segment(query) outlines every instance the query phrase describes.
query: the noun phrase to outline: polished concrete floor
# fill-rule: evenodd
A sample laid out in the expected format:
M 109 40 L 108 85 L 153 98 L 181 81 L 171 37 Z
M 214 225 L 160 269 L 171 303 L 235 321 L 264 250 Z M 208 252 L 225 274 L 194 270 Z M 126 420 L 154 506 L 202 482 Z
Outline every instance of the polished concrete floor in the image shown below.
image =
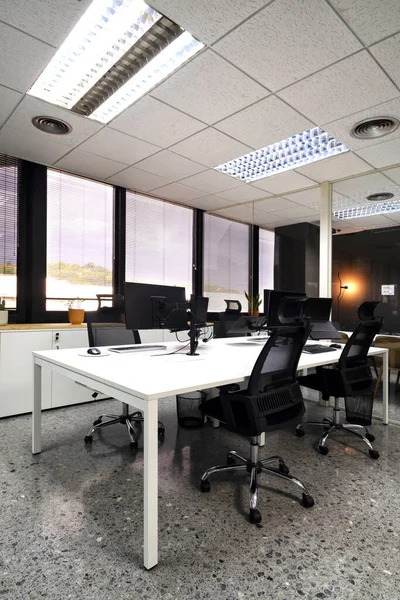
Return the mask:
M 191 431 L 177 427 L 175 405 L 173 400 L 161 403 L 160 416 L 166 426 L 166 436 L 159 453 L 160 564 L 149 573 L 142 568 L 142 538 L 143 437 L 136 452 L 131 450 L 123 426 L 110 427 L 94 440 L 92 448 L 86 448 L 82 440 L 90 423 L 101 411 L 119 406 L 114 402 L 102 402 L 45 412 L 43 420 L 43 454 L 31 456 L 30 415 L 0 421 L 1 506 L 0 511 L 0 599 L 92 600 L 158 599 L 171 600 L 242 600 L 264 598 L 276 600 L 292 599 L 395 600 L 400 598 L 400 428 L 373 423 L 380 460 L 373 461 L 356 439 L 354 448 L 340 434 L 329 443 L 330 453 L 324 457 L 315 452 L 316 431 L 298 439 L 290 429 L 269 433 L 262 457 L 280 452 L 293 472 L 309 486 L 316 503 L 312 509 L 302 508 L 297 488 L 279 480 L 261 479 L 259 506 L 264 520 L 258 527 L 247 521 L 247 479 L 245 474 L 215 478 L 209 495 L 199 492 L 199 477 L 208 466 L 224 462 L 227 450 L 234 448 L 247 455 L 248 441 L 222 429 L 207 426 Z M 326 410 L 309 403 L 306 417 L 321 416 Z

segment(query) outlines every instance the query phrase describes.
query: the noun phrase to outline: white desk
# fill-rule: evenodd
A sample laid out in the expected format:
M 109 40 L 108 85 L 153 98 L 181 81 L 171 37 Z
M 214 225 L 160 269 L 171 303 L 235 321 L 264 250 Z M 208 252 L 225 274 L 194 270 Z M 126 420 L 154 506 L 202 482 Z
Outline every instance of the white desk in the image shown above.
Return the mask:
M 144 566 L 149 570 L 158 563 L 158 400 L 172 395 L 244 381 L 250 374 L 261 348 L 260 343 L 247 341 L 243 338 L 214 339 L 207 344 L 200 344 L 197 357 L 176 354 L 167 356 L 156 356 L 151 352 L 121 354 L 111 353 L 106 356 L 80 356 L 79 353 L 87 350 L 63 350 L 34 352 L 34 391 L 32 449 L 33 454 L 41 452 L 41 407 L 42 379 L 50 369 L 75 381 L 137 408 L 144 414 Z M 299 365 L 299 370 L 336 362 L 340 356 L 340 349 L 330 352 L 312 355 L 303 353 Z M 383 422 L 388 423 L 388 350 L 383 348 L 371 348 L 370 355 L 382 354 L 384 367 L 383 380 Z M 172 351 L 181 345 L 175 342 L 170 342 L 166 351 Z

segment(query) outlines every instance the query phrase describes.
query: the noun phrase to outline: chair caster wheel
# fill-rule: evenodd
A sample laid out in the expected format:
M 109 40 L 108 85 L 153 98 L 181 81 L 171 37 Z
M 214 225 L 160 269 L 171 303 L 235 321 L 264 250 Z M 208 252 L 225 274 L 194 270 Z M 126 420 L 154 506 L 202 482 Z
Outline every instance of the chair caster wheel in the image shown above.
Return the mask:
M 367 440 L 371 442 L 375 441 L 375 436 L 372 434 L 368 432 L 366 432 L 365 436 Z
M 285 463 L 280 463 L 279 466 L 279 471 L 280 473 L 288 475 L 289 473 L 289 469 Z
M 305 508 L 311 508 L 314 504 L 314 500 L 312 496 L 304 493 L 302 495 L 302 503 Z
M 296 436 L 299 437 L 303 437 L 305 434 L 304 430 L 302 429 L 296 429 L 295 432 L 296 432 Z
M 164 437 L 165 435 L 165 428 L 161 427 L 159 427 L 158 430 L 158 436 L 160 437 Z
M 327 446 L 323 446 L 319 445 L 318 447 L 319 453 L 323 455 L 327 455 L 329 452 L 329 448 Z
M 102 423 L 102 419 L 100 418 L 98 419 L 93 422 L 93 426 L 94 426 L 98 425 Z
M 93 439 L 93 437 L 91 436 L 85 436 L 84 440 L 85 444 L 91 444 Z
M 376 450 L 369 450 L 369 454 L 372 459 L 378 459 L 379 457 L 379 452 Z
M 250 509 L 249 519 L 251 523 L 256 524 L 260 523 L 262 519 L 262 517 L 260 511 L 256 509 Z
M 229 465 L 232 466 L 236 464 L 236 463 L 235 459 L 230 455 L 228 454 L 227 458 L 226 463 L 229 467 Z
M 201 480 L 200 488 L 203 493 L 209 492 L 211 489 L 211 485 L 209 481 L 207 480 Z

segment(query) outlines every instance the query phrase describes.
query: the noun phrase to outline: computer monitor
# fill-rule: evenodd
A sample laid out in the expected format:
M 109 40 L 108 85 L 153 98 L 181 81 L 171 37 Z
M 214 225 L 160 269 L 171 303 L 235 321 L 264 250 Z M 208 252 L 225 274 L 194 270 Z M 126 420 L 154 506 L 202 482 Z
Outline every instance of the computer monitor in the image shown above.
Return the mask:
M 311 325 L 310 335 L 311 339 L 317 340 L 324 339 L 340 339 L 341 337 L 337 329 L 330 320 L 332 304 L 332 298 L 326 298 L 308 297 L 304 304 L 304 316 L 310 320 L 310 327 Z
M 185 287 L 170 286 L 131 282 L 125 282 L 125 303 L 126 325 L 128 329 L 151 329 L 163 326 L 162 320 L 168 316 L 175 307 L 187 307 L 186 294 Z M 180 315 L 178 321 L 175 325 L 181 324 L 182 320 Z M 157 308 L 159 312 L 159 317 L 157 323 Z
M 206 327 L 209 298 L 199 296 L 191 295 L 190 304 L 190 322 L 195 325 L 196 328 Z
M 304 304 L 304 316 L 310 318 L 311 321 L 329 321 L 331 312 L 332 304 L 332 298 L 326 298 L 308 297 Z
M 264 309 L 267 316 L 267 322 L 268 328 L 273 327 L 277 327 L 281 325 L 281 323 L 278 314 L 278 308 L 283 298 L 287 297 L 291 297 L 306 298 L 306 294 L 302 292 L 289 291 L 277 290 L 264 290 Z

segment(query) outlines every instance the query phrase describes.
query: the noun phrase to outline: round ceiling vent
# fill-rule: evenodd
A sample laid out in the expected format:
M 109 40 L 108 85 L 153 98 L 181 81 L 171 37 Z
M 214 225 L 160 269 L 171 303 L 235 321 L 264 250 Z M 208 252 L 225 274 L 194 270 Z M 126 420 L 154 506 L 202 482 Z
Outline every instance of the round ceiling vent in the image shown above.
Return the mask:
M 363 120 L 355 125 L 350 132 L 351 136 L 358 139 L 373 139 L 385 136 L 395 131 L 399 126 L 399 122 L 396 118 L 390 117 L 375 117 L 377 118 Z
M 379 193 L 375 193 L 367 196 L 366 199 L 373 202 L 382 202 L 390 200 L 394 197 L 394 194 L 389 192 L 383 192 Z
M 62 135 L 69 134 L 72 130 L 72 126 L 62 120 L 51 117 L 45 116 L 37 116 L 32 119 L 32 124 L 41 131 L 47 133 L 58 135 Z

